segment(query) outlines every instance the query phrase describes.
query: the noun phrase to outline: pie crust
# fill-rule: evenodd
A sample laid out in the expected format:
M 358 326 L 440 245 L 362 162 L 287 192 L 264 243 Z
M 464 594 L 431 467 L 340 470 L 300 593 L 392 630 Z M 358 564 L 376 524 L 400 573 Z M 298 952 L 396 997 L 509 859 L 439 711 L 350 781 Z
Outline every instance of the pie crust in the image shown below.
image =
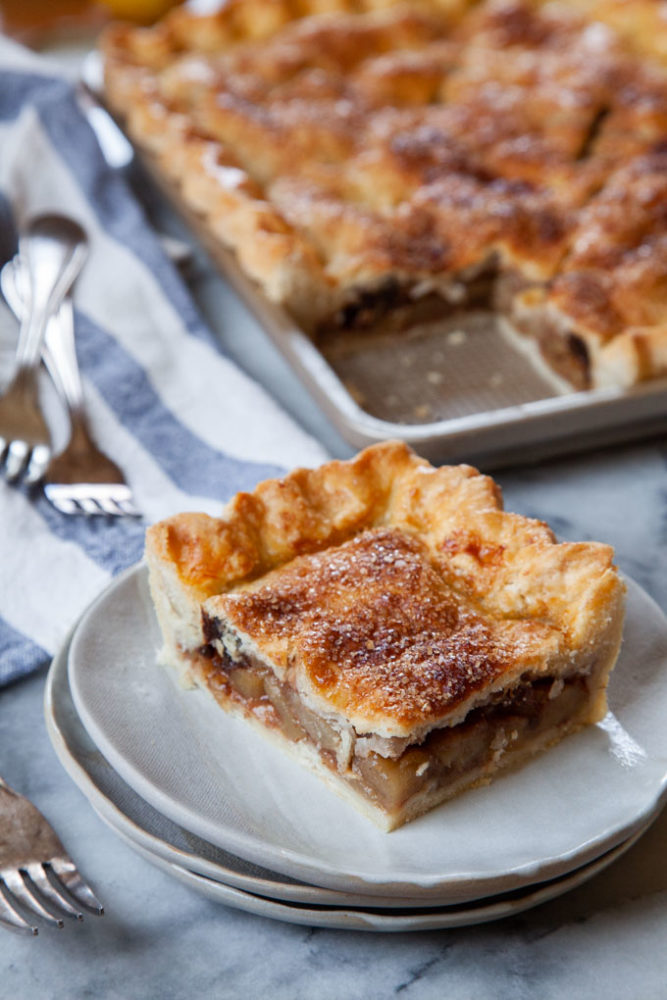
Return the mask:
M 667 22 L 656 0 L 575 0 L 562 4 L 509 0 L 477 4 L 467 0 L 231 0 L 209 17 L 178 7 L 151 29 L 111 26 L 102 39 L 108 102 L 132 136 L 176 187 L 183 202 L 202 216 L 207 233 L 235 251 L 242 266 L 271 300 L 283 304 L 313 336 L 377 326 L 389 318 L 408 324 L 424 314 L 440 315 L 480 301 L 495 308 L 519 332 L 535 339 L 551 367 L 576 388 L 607 384 L 624 386 L 667 373 L 667 212 Z
M 546 524 L 503 511 L 499 489 L 492 480 L 468 466 L 434 468 L 399 442 L 370 446 L 350 462 L 330 462 L 315 470 L 300 469 L 233 498 L 219 519 L 191 512 L 172 517 L 148 529 L 146 553 L 152 594 L 164 641 L 163 660 L 177 669 L 188 683 L 200 685 L 226 710 L 242 716 L 274 738 L 387 830 L 395 828 L 470 786 L 488 781 L 497 770 L 517 763 L 606 713 L 605 687 L 621 641 L 624 595 L 609 546 L 595 543 L 558 543 Z

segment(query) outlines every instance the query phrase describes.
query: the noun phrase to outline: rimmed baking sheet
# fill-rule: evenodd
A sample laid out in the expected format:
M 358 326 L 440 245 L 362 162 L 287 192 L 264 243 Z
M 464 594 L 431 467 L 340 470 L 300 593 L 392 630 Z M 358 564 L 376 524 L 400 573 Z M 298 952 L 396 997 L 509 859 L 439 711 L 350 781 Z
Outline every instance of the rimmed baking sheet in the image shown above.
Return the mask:
M 629 389 L 609 388 L 575 392 L 565 389 L 547 370 L 527 341 L 510 335 L 493 314 L 474 310 L 408 331 L 383 335 L 345 335 L 317 346 L 282 308 L 267 300 L 258 286 L 243 272 L 235 256 L 211 235 L 202 217 L 185 204 L 177 186 L 163 176 L 151 154 L 134 144 L 138 160 L 172 209 L 183 219 L 197 242 L 206 250 L 222 276 L 236 291 L 342 436 L 355 448 L 391 438 L 403 439 L 426 457 L 440 461 L 469 461 L 491 467 L 667 432 L 667 379 L 656 379 Z M 99 53 L 91 53 L 84 65 L 83 81 L 89 95 L 97 102 L 90 122 L 97 131 L 103 130 L 101 87 L 102 65 Z M 108 118 L 106 128 L 116 128 Z

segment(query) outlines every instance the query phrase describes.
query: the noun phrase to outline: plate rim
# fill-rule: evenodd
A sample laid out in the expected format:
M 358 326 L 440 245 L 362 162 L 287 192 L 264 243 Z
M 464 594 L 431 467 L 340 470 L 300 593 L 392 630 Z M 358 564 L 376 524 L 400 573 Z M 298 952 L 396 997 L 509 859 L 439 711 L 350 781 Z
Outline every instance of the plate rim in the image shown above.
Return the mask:
M 432 907 L 431 912 L 397 915 L 390 908 L 381 913 L 350 907 L 319 907 L 315 909 L 265 897 L 228 886 L 204 875 L 170 862 L 143 848 L 102 816 L 103 821 L 134 850 L 147 861 L 216 902 L 268 918 L 300 925 L 381 933 L 397 933 L 456 928 L 478 925 L 512 917 L 553 900 L 579 887 L 606 870 L 635 845 L 657 817 L 657 812 L 648 823 L 625 841 L 590 863 L 544 885 L 540 884 L 528 886 L 526 893 L 510 901 L 488 897 L 475 906 L 474 901 L 455 907 Z

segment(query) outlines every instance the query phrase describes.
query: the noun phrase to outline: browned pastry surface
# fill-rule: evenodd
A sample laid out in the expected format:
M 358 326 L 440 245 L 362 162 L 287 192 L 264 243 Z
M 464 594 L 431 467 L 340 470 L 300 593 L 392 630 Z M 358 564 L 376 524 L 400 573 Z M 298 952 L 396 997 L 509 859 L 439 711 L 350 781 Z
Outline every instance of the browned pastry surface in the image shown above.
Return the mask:
M 476 4 L 464 0 L 395 2 L 232 0 L 217 14 L 202 18 L 179 8 L 153 29 L 111 28 L 103 40 L 108 98 L 134 137 L 149 149 L 218 239 L 235 249 L 244 268 L 309 330 L 372 325 L 397 306 L 438 294 L 446 310 L 480 293 L 479 275 L 487 275 L 486 296 L 497 279 L 508 279 L 496 301 L 521 330 L 535 335 L 549 361 L 575 385 L 636 381 L 666 372 L 665 313 L 659 288 L 667 231 L 664 211 L 658 209 L 649 223 L 642 198 L 652 175 L 655 203 L 664 205 L 659 164 L 667 137 L 667 25 L 651 3 L 639 1 L 637 23 L 622 0 L 551 5 L 514 0 Z M 593 231 L 601 235 L 600 253 L 625 258 L 611 270 L 582 263 L 580 248 Z M 618 204 L 622 184 L 633 225 L 601 224 L 601 216 Z
M 580 13 L 584 12 L 590 19 L 597 19 L 614 28 L 634 52 L 643 57 L 649 57 L 667 65 L 667 12 L 663 4 L 654 0 L 566 0 L 567 4 Z
M 663 148 L 634 160 L 612 174 L 603 190 L 590 201 L 580 214 L 571 249 L 552 288 L 551 299 L 583 325 L 591 326 L 606 341 L 631 326 L 649 326 L 663 322 L 667 314 L 667 142 Z M 606 309 L 594 308 L 597 297 L 604 301 Z M 577 295 L 577 284 L 582 290 Z
M 541 523 L 502 511 L 499 492 L 492 480 L 465 466 L 435 469 L 401 444 L 390 443 L 368 448 L 351 462 L 331 462 L 315 470 L 297 470 L 282 480 L 267 480 L 251 494 L 237 494 L 221 519 L 194 514 L 177 515 L 149 529 L 146 542 L 149 563 L 176 606 L 192 605 L 194 629 L 190 649 L 201 645 L 200 607 L 211 617 L 223 616 L 284 674 L 295 670 L 295 685 L 304 686 L 333 710 L 366 718 L 362 728 L 404 729 L 417 724 L 428 726 L 455 711 L 474 694 L 529 671 L 536 675 L 572 669 L 578 650 L 582 655 L 605 634 L 622 591 L 608 545 L 557 542 L 549 529 Z M 371 690 L 391 675 L 395 694 L 377 691 L 377 704 Z
M 211 600 L 206 613 L 221 617 L 253 641 L 253 645 L 283 673 L 294 671 L 294 687 L 305 687 L 328 707 L 353 721 L 358 732 L 393 727 L 402 735 L 422 726 L 430 727 L 480 691 L 493 686 L 518 669 L 548 674 L 560 645 L 556 629 L 538 621 L 497 619 L 477 613 L 448 587 L 421 541 L 395 529 L 376 527 L 335 548 L 298 558 L 246 589 Z

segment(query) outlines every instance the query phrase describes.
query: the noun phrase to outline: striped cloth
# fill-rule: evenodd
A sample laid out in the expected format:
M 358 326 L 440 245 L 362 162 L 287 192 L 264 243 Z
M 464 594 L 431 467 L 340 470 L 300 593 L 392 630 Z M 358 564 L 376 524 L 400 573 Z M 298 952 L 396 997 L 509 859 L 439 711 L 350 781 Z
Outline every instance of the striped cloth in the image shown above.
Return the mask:
M 145 521 L 68 518 L 54 510 L 43 497 L 29 499 L 25 491 L 0 482 L 0 685 L 15 679 L 45 663 L 60 645 L 77 617 L 113 576 L 141 558 L 146 524 L 179 510 L 202 510 L 214 514 L 233 493 L 294 465 L 315 465 L 324 458 L 321 447 L 298 428 L 257 385 L 223 355 L 121 176 L 107 167 L 70 83 L 42 61 L 5 40 L 0 40 L 0 265 L 14 253 L 17 228 L 28 215 L 51 210 L 68 213 L 82 224 L 90 236 L 90 258 L 75 290 L 77 346 L 93 430 L 100 445 L 124 469 Z M 6 375 L 12 357 L 18 329 L 4 310 L 0 318 L 0 362 Z

